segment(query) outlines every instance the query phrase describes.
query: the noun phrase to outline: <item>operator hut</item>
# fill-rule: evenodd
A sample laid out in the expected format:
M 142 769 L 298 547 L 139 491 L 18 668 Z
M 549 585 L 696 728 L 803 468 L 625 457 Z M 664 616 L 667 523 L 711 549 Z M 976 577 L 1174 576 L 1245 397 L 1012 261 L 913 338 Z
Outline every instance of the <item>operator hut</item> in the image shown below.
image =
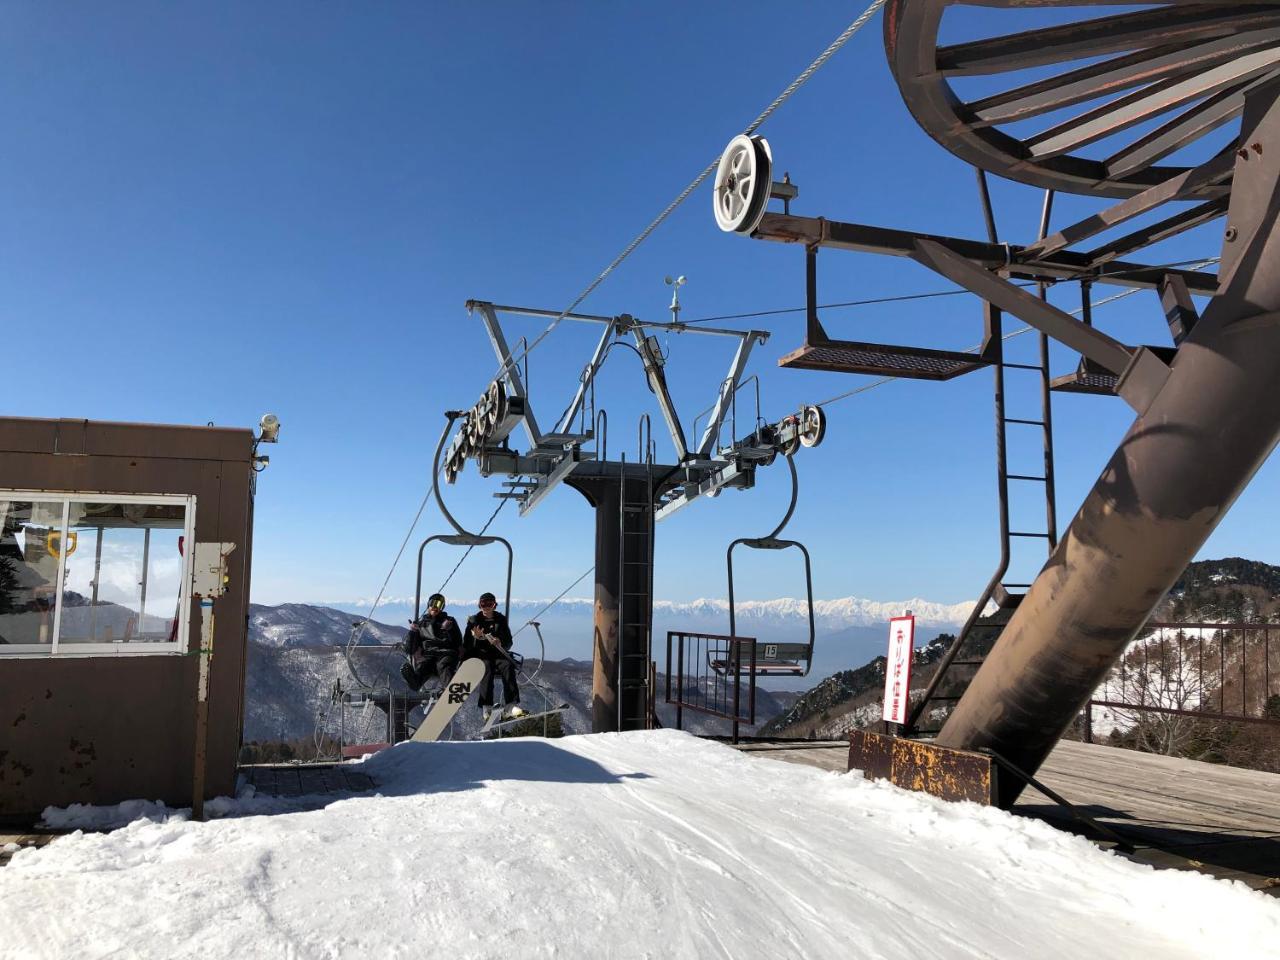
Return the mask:
M 72 420 L 0 418 L 0 822 L 32 822 L 47 805 L 110 804 L 137 797 L 179 806 L 233 791 L 242 723 L 256 443 L 261 439 L 248 429 L 137 424 Z M 207 699 L 201 704 L 201 666 L 208 668 Z

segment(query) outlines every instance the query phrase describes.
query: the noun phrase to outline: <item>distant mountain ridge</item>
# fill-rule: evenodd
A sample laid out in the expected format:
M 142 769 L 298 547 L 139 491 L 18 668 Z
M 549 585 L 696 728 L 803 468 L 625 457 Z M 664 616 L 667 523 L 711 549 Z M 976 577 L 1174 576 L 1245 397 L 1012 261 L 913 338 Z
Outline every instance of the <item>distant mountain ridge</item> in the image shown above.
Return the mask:
M 1280 621 L 1280 566 L 1236 557 L 1192 562 L 1154 611 L 1152 621 L 1202 621 L 1216 623 L 1243 621 Z M 797 698 L 791 708 L 761 727 L 761 735 L 839 737 L 854 729 L 878 722 L 881 717 L 885 656 L 874 657 L 861 666 L 831 674 Z M 911 690 L 917 693 L 928 683 L 937 663 L 955 638 L 944 633 L 916 650 Z M 1145 644 L 1161 645 L 1160 635 L 1145 629 L 1129 648 L 1140 656 Z M 1246 672 L 1258 677 L 1264 676 L 1265 665 L 1251 663 Z
M 354 623 L 363 619 L 343 610 L 300 603 L 288 603 L 275 606 L 269 606 L 251 603 L 249 607 L 249 641 L 263 646 L 279 648 L 345 645 L 350 642 Z M 408 629 L 370 620 L 364 627 L 360 640 L 361 645 L 390 645 L 403 637 Z
M 948 604 L 918 598 L 892 601 L 878 601 L 850 596 L 814 602 L 815 621 L 818 627 L 829 630 L 853 626 L 884 626 L 890 618 L 911 610 L 919 623 L 953 627 L 963 623 L 973 608 L 974 600 Z M 766 600 L 738 600 L 734 611 L 740 620 L 770 623 L 792 623 L 808 619 L 804 599 L 785 597 Z M 654 601 L 654 616 L 666 620 L 681 618 L 728 620 L 728 601 L 722 598 L 701 598 L 690 601 Z M 387 620 L 407 619 L 412 610 L 412 598 L 384 598 L 375 611 L 375 615 Z M 592 615 L 593 601 L 587 598 L 562 598 L 546 613 L 567 617 Z M 512 599 L 511 618 L 518 623 L 540 613 L 553 602 L 548 599 Z M 367 613 L 372 601 L 316 601 L 315 607 Z

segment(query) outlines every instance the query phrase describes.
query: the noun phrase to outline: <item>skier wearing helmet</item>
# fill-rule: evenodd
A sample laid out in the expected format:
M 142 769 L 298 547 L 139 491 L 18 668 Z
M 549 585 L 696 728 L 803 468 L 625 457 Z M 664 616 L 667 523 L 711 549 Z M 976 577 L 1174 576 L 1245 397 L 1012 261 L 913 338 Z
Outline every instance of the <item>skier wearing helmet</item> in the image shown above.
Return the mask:
M 402 677 L 411 690 L 418 691 L 431 676 L 436 676 L 446 683 L 458 667 L 462 651 L 463 640 L 457 621 L 445 611 L 446 598 L 437 592 L 429 597 L 425 614 L 411 625 L 404 644 L 408 659 L 401 667 Z

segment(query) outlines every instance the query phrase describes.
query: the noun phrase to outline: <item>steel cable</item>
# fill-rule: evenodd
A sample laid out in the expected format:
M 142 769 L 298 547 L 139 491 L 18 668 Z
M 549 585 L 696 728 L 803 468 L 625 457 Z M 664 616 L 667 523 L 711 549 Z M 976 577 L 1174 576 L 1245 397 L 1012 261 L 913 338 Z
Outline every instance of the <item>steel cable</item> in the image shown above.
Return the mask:
M 467 549 L 440 586 L 437 591 L 442 594 L 458 570 L 476 546 L 472 543 Z M 483 537 L 499 513 L 508 502 L 508 498 L 503 498 L 477 535 Z
M 717 167 L 721 157 L 717 156 L 669 203 L 577 297 L 568 307 L 564 310 L 517 356 L 509 360 L 499 370 L 496 376 L 501 376 L 510 368 L 525 358 L 575 309 L 592 294 L 609 275 L 675 211 L 706 179 Z M 865 25 L 887 0 L 875 0 L 872 4 L 857 18 L 769 104 L 743 132 L 747 135 L 751 135 Z

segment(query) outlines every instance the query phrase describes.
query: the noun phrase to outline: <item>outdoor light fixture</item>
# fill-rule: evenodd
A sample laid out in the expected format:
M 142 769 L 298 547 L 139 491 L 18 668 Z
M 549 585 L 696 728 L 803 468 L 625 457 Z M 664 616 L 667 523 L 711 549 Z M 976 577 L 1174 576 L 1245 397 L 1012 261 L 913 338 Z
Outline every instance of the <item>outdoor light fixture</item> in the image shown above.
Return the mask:
M 259 443 L 277 443 L 280 427 L 280 420 L 275 414 L 267 413 L 261 417 L 259 424 L 260 430 Z

